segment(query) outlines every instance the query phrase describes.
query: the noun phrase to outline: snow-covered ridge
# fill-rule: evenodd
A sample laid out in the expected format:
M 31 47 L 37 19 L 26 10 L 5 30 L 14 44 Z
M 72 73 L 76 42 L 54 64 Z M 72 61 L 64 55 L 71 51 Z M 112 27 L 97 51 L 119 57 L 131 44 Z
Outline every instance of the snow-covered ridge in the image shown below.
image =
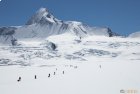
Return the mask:
M 83 37 L 89 35 L 99 35 L 106 36 L 110 37 L 118 35 L 114 33 L 111 30 L 111 29 L 104 27 L 105 28 L 101 27 L 91 27 L 87 25 L 82 23 L 83 22 L 71 21 L 63 21 L 59 20 L 52 15 L 46 8 L 41 8 L 35 13 L 36 14 L 32 16 L 31 19 L 29 19 L 25 26 L 17 30 L 18 33 L 16 34 L 18 38 L 24 37 L 22 38 L 38 37 L 45 38 L 49 36 L 54 35 L 62 34 L 68 32 L 69 32 L 78 36 Z M 21 33 L 25 32 L 26 30 L 28 33 L 29 34 L 25 34 L 25 36 Z M 20 36 L 21 35 L 23 36 Z
M 79 37 L 92 36 L 92 35 L 97 36 L 105 36 L 110 37 L 119 35 L 111 31 L 111 29 L 107 27 L 92 27 L 82 23 L 83 22 L 71 21 L 63 21 L 59 20 L 52 15 L 46 8 L 40 8 L 27 22 L 25 25 L 19 27 L 15 27 L 15 29 L 10 29 L 10 30 L 5 28 L 4 32 L 8 32 L 7 31 L 13 34 L 9 36 L 11 36 L 18 40 L 26 38 L 44 39 L 45 39 L 50 36 L 55 35 L 63 34 L 65 33 L 69 33 L 73 35 L 75 35 Z M 0 32 L 3 32 L 3 28 L 0 28 Z M 4 37 L 6 36 L 2 35 L 0 36 L 4 36 Z M 13 32 L 15 33 L 12 33 Z
M 140 31 L 138 32 L 136 32 L 129 35 L 130 38 L 140 38 Z

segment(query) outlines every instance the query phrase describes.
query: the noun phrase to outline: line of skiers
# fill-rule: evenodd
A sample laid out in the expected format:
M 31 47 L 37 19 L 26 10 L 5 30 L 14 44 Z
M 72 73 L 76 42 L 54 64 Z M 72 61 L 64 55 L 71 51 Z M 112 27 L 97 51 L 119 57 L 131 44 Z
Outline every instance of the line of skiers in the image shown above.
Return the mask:
M 18 82 L 22 81 L 21 80 L 21 77 L 19 77 L 17 81 Z M 50 72 L 48 75 L 48 78 L 52 77 L 51 76 Z M 34 79 L 37 79 L 37 75 L 34 75 Z M 62 75 L 63 74 L 66 72 L 62 71 Z M 53 75 L 56 75 L 56 72 L 54 72 Z M 57 68 L 56 69 L 57 71 Z
M 21 77 L 19 77 L 17 81 L 18 82 L 22 81 L 21 80 Z M 48 75 L 48 78 L 52 77 L 51 76 L 50 72 Z M 34 75 L 34 79 L 37 79 L 37 75 Z M 102 66 L 100 64 L 99 66 L 100 70 Z M 62 74 L 65 74 L 65 71 L 62 71 Z M 74 66 L 75 69 L 79 67 L 75 66 Z M 54 72 L 53 75 L 56 75 L 56 72 Z M 70 67 L 73 67 L 73 65 L 70 65 Z M 57 72 L 57 67 L 56 70 Z

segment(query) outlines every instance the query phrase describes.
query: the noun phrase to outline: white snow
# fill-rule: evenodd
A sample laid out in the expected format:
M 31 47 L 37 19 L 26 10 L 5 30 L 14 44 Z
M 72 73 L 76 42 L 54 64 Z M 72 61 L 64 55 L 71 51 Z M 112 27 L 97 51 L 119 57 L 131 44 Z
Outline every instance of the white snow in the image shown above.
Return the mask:
M 49 13 L 46 8 L 42 8 L 33 15 L 26 25 L 22 26 L 18 26 L 13 35 L 4 35 L 0 37 L 0 94 L 121 94 L 122 89 L 125 93 L 123 94 L 140 94 L 140 49 L 139 32 L 132 34 L 128 38 L 114 37 L 108 37 L 109 33 L 113 34 L 113 32 L 109 31 L 109 28 L 97 27 L 91 27 L 80 22 L 72 21 L 63 21 L 59 20 Z M 13 38 L 17 39 L 18 45 L 14 46 L 10 46 L 11 40 Z M 18 82 L 19 77 L 21 77 L 21 81 Z M 35 80 L 35 74 L 38 77 Z M 132 92 L 127 92 L 131 90 Z M 50 74 L 50 77 L 47 76 Z M 131 38 L 136 37 L 138 38 Z
M 114 37 L 110 38 L 101 36 L 88 36 L 81 39 L 75 35 L 68 33 L 63 34 L 51 36 L 44 40 L 33 40 L 29 39 L 25 40 L 20 40 L 21 46 L 17 47 L 12 47 L 1 45 L 0 50 L 0 93 L 3 94 L 121 94 L 119 90 L 125 90 L 125 92 L 129 90 L 137 90 L 136 94 L 140 94 L 140 74 L 139 76 L 140 70 L 140 43 L 139 39 Z M 57 49 L 54 51 L 49 50 L 41 45 L 45 41 L 49 41 L 54 43 L 57 45 Z M 18 77 L 21 77 L 21 81 L 17 83 Z M 48 78 L 48 73 L 52 74 L 50 78 Z M 33 79 L 35 75 L 37 75 L 37 79 Z M 54 76 L 54 72 L 56 73 Z M 64 70 L 64 75 L 63 73 Z M 127 94 L 129 93 L 124 93 Z

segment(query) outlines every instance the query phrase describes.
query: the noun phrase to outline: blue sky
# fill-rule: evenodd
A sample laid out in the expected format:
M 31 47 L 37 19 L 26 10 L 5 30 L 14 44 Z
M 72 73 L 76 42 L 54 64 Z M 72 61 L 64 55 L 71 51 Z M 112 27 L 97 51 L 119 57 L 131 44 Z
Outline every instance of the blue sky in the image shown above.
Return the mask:
M 91 26 L 107 26 L 111 28 L 114 32 L 124 35 L 127 35 L 133 32 L 140 31 L 140 0 L 2 0 L 0 3 L 0 26 L 1 26 L 22 25 L 26 23 L 29 18 L 41 7 L 46 7 L 56 18 L 67 21 L 68 20 L 73 20 L 80 21 L 87 24 Z

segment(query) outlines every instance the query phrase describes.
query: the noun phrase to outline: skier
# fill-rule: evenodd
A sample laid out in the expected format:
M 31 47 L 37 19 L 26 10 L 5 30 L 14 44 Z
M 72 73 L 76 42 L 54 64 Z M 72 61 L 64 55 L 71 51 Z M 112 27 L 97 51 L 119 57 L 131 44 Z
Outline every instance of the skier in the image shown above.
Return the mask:
M 37 76 L 35 74 L 34 78 L 37 79 Z
M 57 72 L 54 72 L 54 76 L 56 73 Z
M 98 66 L 101 68 L 101 65 Z
M 50 74 L 47 76 L 50 77 Z
M 64 75 L 64 70 L 63 73 Z
M 17 79 L 18 82 L 21 81 L 21 77 L 19 77 L 18 81 Z

